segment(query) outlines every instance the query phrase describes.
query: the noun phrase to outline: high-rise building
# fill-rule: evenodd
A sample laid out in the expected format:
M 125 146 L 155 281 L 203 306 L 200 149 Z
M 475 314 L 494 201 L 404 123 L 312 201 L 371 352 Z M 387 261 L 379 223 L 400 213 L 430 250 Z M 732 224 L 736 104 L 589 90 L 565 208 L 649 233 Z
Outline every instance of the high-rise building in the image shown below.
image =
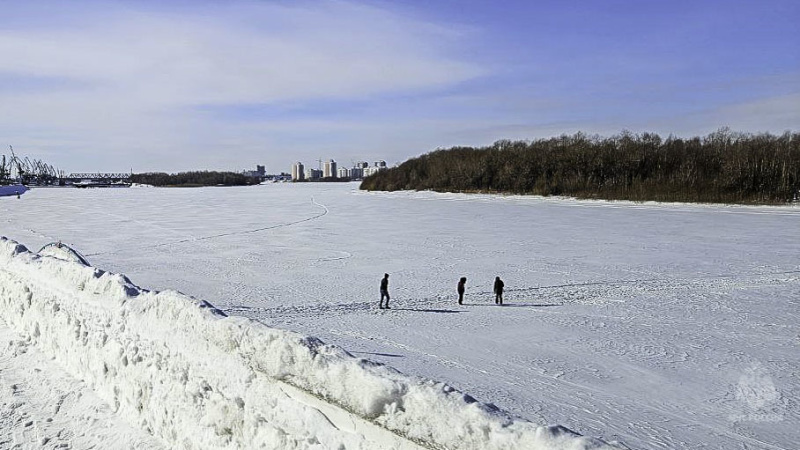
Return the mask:
M 323 172 L 320 170 L 311 168 L 307 168 L 305 172 L 305 179 L 312 181 L 318 180 L 323 177 Z
M 369 168 L 369 163 L 363 161 L 359 161 L 354 164 L 354 167 L 350 169 L 349 173 L 349 177 L 354 180 L 362 179 L 365 175 L 364 170 Z
M 368 167 L 363 167 L 362 172 L 363 177 L 367 177 L 380 171 L 385 170 L 388 168 L 385 161 L 379 160 L 374 163 L 374 166 Z
M 292 165 L 291 176 L 293 181 L 301 181 L 305 179 L 304 165 L 300 162 L 297 162 Z
M 337 177 L 337 163 L 332 159 L 324 162 L 323 169 L 323 177 L 328 178 L 333 178 Z
M 252 178 L 256 178 L 260 180 L 264 180 L 266 176 L 266 171 L 264 165 L 257 165 L 255 171 L 249 170 L 244 170 L 241 172 L 244 176 Z

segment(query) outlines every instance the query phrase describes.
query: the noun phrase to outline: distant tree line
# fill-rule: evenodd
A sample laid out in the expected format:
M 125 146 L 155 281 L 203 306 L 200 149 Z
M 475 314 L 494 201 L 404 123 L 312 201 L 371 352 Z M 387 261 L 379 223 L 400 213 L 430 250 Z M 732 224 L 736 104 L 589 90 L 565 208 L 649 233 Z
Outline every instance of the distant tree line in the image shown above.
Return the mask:
M 398 166 L 365 178 L 361 185 L 363 190 L 428 190 L 454 192 L 492 192 L 549 196 L 554 195 L 615 200 L 730 203 L 747 204 L 777 204 L 796 201 L 800 195 L 800 134 L 788 132 L 781 135 L 740 133 L 724 128 L 706 136 L 684 139 L 671 136 L 665 139 L 654 133 L 635 134 L 626 131 L 608 138 L 581 133 L 531 141 L 500 140 L 487 148 L 457 147 L 437 150 L 409 160 Z
M 212 186 L 240 186 L 260 183 L 258 179 L 233 172 L 199 171 L 192 171 L 174 174 L 160 173 L 161 172 L 133 174 L 130 178 L 131 182 L 156 186 L 172 186 L 189 187 Z

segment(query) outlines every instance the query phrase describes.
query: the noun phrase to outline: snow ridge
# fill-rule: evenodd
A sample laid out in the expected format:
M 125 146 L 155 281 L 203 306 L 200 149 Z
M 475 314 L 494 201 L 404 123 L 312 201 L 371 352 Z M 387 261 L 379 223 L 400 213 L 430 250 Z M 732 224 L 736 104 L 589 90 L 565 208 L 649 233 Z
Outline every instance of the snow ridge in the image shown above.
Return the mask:
M 247 318 L 229 317 L 206 302 L 172 291 L 155 292 L 139 288 L 123 275 L 32 252 L 16 242 L 0 236 L 0 318 L 75 377 L 82 379 L 124 419 L 173 446 L 187 449 L 304 448 L 562 449 L 566 450 L 618 448 L 596 439 L 582 437 L 560 426 L 543 427 L 508 415 L 444 384 L 407 376 L 389 367 L 352 356 L 345 351 L 315 338 L 269 327 Z

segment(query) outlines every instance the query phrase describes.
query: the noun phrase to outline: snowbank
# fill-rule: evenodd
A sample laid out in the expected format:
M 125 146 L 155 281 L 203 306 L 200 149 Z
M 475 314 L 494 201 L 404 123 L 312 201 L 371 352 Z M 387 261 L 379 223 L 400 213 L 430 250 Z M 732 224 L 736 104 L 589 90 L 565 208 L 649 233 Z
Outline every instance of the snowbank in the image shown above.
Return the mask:
M 511 417 L 441 383 L 408 377 L 387 366 L 356 358 L 339 348 L 299 334 L 271 328 L 246 318 L 228 317 L 209 304 L 173 291 L 153 292 L 136 287 L 127 277 L 69 261 L 33 253 L 14 241 L 0 237 L 0 318 L 56 361 L 72 375 L 84 380 L 124 418 L 176 448 L 194 449 L 293 448 L 349 448 L 524 449 L 591 449 L 614 448 L 603 441 L 582 437 L 562 427 L 542 427 Z

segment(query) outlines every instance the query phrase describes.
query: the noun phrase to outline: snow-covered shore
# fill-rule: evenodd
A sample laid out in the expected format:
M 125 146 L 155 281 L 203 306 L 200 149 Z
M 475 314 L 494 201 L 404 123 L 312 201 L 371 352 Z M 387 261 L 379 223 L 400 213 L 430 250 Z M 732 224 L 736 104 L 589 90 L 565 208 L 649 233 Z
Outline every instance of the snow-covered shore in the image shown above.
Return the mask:
M 0 319 L 75 378 L 82 379 L 126 421 L 160 439 L 169 447 L 192 448 L 351 448 L 544 449 L 579 449 L 614 448 L 598 440 L 582 437 L 562 427 L 543 427 L 509 416 L 442 383 L 406 376 L 387 366 L 354 357 L 339 348 L 296 333 L 275 329 L 243 317 L 229 317 L 208 303 L 173 291 L 154 292 L 137 287 L 126 276 L 32 252 L 16 242 L 2 237 L 0 241 Z

